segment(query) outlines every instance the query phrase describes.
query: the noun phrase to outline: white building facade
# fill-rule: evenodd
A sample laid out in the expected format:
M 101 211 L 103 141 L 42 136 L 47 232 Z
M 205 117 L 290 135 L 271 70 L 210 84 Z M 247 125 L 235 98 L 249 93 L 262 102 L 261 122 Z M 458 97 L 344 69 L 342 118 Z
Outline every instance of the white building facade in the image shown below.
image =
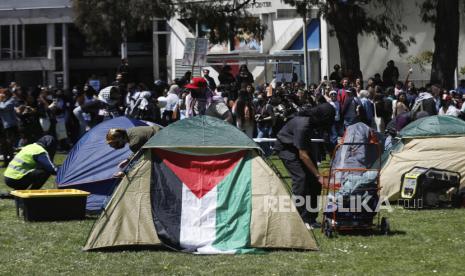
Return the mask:
M 259 18 L 268 28 L 257 52 L 239 50 L 218 52 L 210 51 L 208 56 L 206 65 L 214 76 L 221 64 L 247 64 L 255 78 L 257 83 L 269 82 L 273 79 L 277 64 L 281 62 L 293 62 L 294 71 L 298 74 L 299 80 L 303 80 L 303 60 L 302 31 L 303 21 L 291 6 L 285 4 L 279 0 L 257 0 L 256 4 L 248 9 L 251 14 Z M 414 1 L 402 1 L 398 8 L 399 18 L 407 27 L 404 37 L 414 36 L 416 42 L 409 47 L 407 54 L 399 55 L 397 48 L 392 44 L 386 49 L 379 46 L 375 38 L 371 36 L 359 36 L 360 62 L 363 75 L 365 79 L 373 76 L 377 73 L 382 74 L 388 60 L 394 60 L 400 72 L 401 79 L 405 77 L 410 66 L 407 61 L 409 56 L 415 56 L 423 52 L 434 50 L 434 25 L 421 22 L 418 8 Z M 318 83 L 323 77 L 330 74 L 335 64 L 340 64 L 339 47 L 336 37 L 330 35 L 330 28 L 325 20 L 317 17 L 317 11 L 309 11 L 307 28 L 309 57 L 309 83 Z M 172 79 L 179 77 L 191 67 L 180 66 L 183 55 L 185 38 L 194 36 L 194 31 L 176 19 L 172 19 L 168 23 L 171 33 L 168 44 L 168 76 Z M 419 85 L 424 85 L 429 81 L 431 66 L 427 64 L 423 70 L 414 65 L 410 79 L 415 81 Z M 465 17 L 462 15 L 460 32 L 458 64 L 459 68 L 465 66 Z M 200 74 L 199 70 L 196 66 L 195 74 Z M 465 78 L 457 73 L 457 78 Z
M 370 36 L 358 36 L 359 46 L 361 70 L 365 79 L 371 77 L 377 73 L 382 73 L 386 66 L 386 64 L 390 59 L 394 61 L 399 70 L 401 80 L 404 80 L 411 65 L 408 62 L 408 56 L 416 56 L 426 51 L 434 52 L 434 25 L 422 22 L 420 17 L 419 10 L 414 1 L 403 1 L 399 3 L 403 6 L 397 7 L 399 19 L 406 25 L 407 29 L 403 35 L 405 38 L 413 36 L 417 42 L 408 46 L 408 52 L 400 56 L 396 47 L 392 44 L 386 49 L 379 46 L 375 38 Z M 458 68 L 465 67 L 465 18 L 463 9 L 463 5 L 460 5 L 461 10 L 458 58 Z M 414 81 L 418 87 L 422 86 L 429 82 L 431 70 L 431 64 L 425 66 L 424 71 L 416 65 L 413 66 L 413 72 L 409 79 Z M 339 49 L 338 43 L 336 37 L 328 36 L 328 63 L 331 67 L 335 64 L 340 64 Z M 465 78 L 463 75 L 457 74 L 458 79 Z
M 248 11 L 255 17 L 259 18 L 262 23 L 268 27 L 263 40 L 255 41 L 253 37 L 238 41 L 236 45 L 225 44 L 221 45 L 210 45 L 207 58 L 207 64 L 203 67 L 208 67 L 213 77 L 217 76 L 219 68 L 225 64 L 232 65 L 233 71 L 243 64 L 247 64 L 257 83 L 268 82 L 275 77 L 278 63 L 291 64 L 299 80 L 304 80 L 303 57 L 303 37 L 302 32 L 303 20 L 292 7 L 279 0 L 259 0 L 253 5 L 249 6 Z M 311 83 L 319 80 L 323 72 L 328 70 L 326 62 L 327 55 L 325 43 L 327 34 L 326 27 L 326 22 L 316 17 L 316 11 L 311 11 L 309 15 L 307 27 L 309 58 L 309 76 Z M 168 56 L 168 76 L 172 79 L 181 77 L 185 71 L 192 70 L 192 66 L 182 66 L 185 39 L 195 37 L 194 27 L 185 26 L 180 19 L 171 19 L 168 24 L 170 30 Z M 200 75 L 200 67 L 195 66 L 194 75 Z
M 93 75 L 104 83 L 110 83 L 120 62 L 119 45 L 113 52 L 107 51 L 94 52 L 88 49 L 84 38 L 73 24 L 72 0 L 1 0 L 0 5 L 0 82 L 13 81 L 30 84 L 46 84 L 62 86 L 66 88 L 76 84 L 82 85 L 83 81 Z M 271 81 L 282 70 L 290 70 L 296 73 L 299 81 L 304 81 L 303 54 L 303 19 L 296 13 L 295 9 L 279 0 L 257 0 L 255 4 L 248 7 L 249 12 L 268 27 L 263 40 L 257 40 L 252 34 L 245 37 L 238 37 L 233 44 L 210 45 L 205 66 L 214 78 L 223 65 L 230 64 L 235 71 L 242 64 L 247 64 L 255 78 L 257 84 Z M 183 75 L 185 71 L 192 70 L 192 66 L 183 66 L 182 62 L 186 38 L 195 38 L 196 28 L 179 18 L 167 20 L 155 20 L 151 29 L 129 41 L 128 48 L 130 66 L 141 81 L 148 83 L 157 79 L 172 80 Z M 403 79 L 410 66 L 407 61 L 407 57 L 434 50 L 434 26 L 421 22 L 416 1 L 402 1 L 398 17 L 407 27 L 404 37 L 413 36 L 417 42 L 408 48 L 408 52 L 400 57 L 396 48 L 392 45 L 387 49 L 381 48 L 373 36 L 359 36 L 359 42 L 361 69 L 365 79 L 383 71 L 388 60 L 394 60 Z M 317 83 L 331 72 L 334 64 L 340 64 L 339 47 L 335 37 L 329 35 L 330 29 L 325 20 L 317 17 L 317 11 L 309 11 L 307 22 L 308 74 L 310 83 Z M 465 67 L 465 16 L 461 16 L 458 67 Z M 431 66 L 427 65 L 424 71 L 415 66 L 411 78 L 420 85 L 424 85 L 429 79 Z M 199 24 L 197 31 L 199 38 L 208 32 Z M 200 75 L 200 66 L 194 66 L 194 75 Z M 465 76 L 458 75 L 459 80 Z

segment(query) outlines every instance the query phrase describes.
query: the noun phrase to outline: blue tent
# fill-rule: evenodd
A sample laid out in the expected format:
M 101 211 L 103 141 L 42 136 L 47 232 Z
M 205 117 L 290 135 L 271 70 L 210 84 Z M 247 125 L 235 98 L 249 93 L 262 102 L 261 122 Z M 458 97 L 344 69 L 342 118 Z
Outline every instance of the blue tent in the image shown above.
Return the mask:
M 60 188 L 74 188 L 90 192 L 92 194 L 88 197 L 86 208 L 89 211 L 100 211 L 120 180 L 119 178 L 114 178 L 112 175 L 118 171 L 118 164 L 125 159 L 132 153 L 127 145 L 122 149 L 116 150 L 107 145 L 105 138 L 109 129 L 114 128 L 121 128 L 125 129 L 137 126 L 144 126 L 149 124 L 142 121 L 132 119 L 125 117 L 118 117 L 99 124 L 86 133 L 74 146 L 68 155 L 64 163 L 59 169 L 56 179 L 57 186 Z

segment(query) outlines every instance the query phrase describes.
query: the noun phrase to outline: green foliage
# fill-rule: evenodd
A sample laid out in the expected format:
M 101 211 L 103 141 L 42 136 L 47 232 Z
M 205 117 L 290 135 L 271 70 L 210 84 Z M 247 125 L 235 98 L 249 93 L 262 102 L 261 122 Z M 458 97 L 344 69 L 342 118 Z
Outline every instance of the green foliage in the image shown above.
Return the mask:
M 262 25 L 258 19 L 252 17 L 245 9 L 256 1 L 254 0 L 222 1 L 199 1 L 177 0 L 120 0 L 116 1 L 108 0 L 73 0 L 73 5 L 76 16 L 76 24 L 86 36 L 91 44 L 101 46 L 115 41 L 120 42 L 124 35 L 128 36 L 139 30 L 151 29 L 153 18 L 169 19 L 175 15 L 185 19 L 191 18 L 204 25 L 210 29 L 209 39 L 215 43 L 229 40 L 231 35 L 253 33 L 256 37 L 261 38 L 266 30 L 266 26 Z
M 344 32 L 348 28 L 355 32 L 356 35 L 364 34 L 373 35 L 377 38 L 379 45 L 384 48 L 388 48 L 390 41 L 396 46 L 401 54 L 406 53 L 409 45 L 416 42 L 412 36 L 404 40 L 401 35 L 406 29 L 405 25 L 401 23 L 401 15 L 400 8 L 403 1 L 395 0 L 391 1 L 387 0 L 348 0 L 344 1 L 338 0 L 329 0 L 325 1 L 317 0 L 284 0 L 284 2 L 296 7 L 297 13 L 304 14 L 312 7 L 317 7 L 319 15 L 326 19 L 335 33 Z
M 439 0 L 419 0 L 421 1 L 417 1 L 416 5 L 420 8 L 420 14 L 422 21 L 426 23 L 428 22 L 432 23 L 436 22 L 437 18 L 436 10 L 437 2 Z
M 426 71 L 425 66 L 429 65 L 432 63 L 433 57 L 433 52 L 431 51 L 424 51 L 415 56 L 409 56 L 407 59 L 408 64 L 411 66 L 415 65 L 419 68 L 421 72 L 425 72 Z
M 129 11 L 129 4 L 130 0 L 123 0 L 115 1 L 107 0 L 103 1 L 99 0 L 73 0 L 73 7 L 75 14 L 75 22 L 87 39 L 90 44 L 96 47 L 107 47 L 121 42 L 123 30 L 132 30 L 134 25 L 138 25 L 136 19 L 132 17 Z
M 459 73 L 463 76 L 465 76 L 465 66 L 463 67 L 461 67 L 459 72 L 461 72 Z

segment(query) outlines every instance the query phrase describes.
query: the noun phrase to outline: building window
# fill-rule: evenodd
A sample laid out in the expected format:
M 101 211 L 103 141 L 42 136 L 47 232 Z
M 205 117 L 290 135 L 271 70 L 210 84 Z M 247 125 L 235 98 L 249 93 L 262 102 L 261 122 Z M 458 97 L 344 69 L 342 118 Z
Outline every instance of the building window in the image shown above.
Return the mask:
M 11 57 L 10 39 L 10 29 L 9 31 L 10 26 L 0 26 L 0 35 L 1 33 L 0 40 L 0 56 L 2 59 L 6 59 Z
M 26 25 L 25 32 L 25 45 L 26 57 L 47 57 L 47 32 L 45 24 L 32 24 L 30 25 Z
M 25 53 L 24 42 L 25 38 L 24 25 L 5 25 L 0 27 L 0 58 L 5 59 L 16 59 L 25 57 Z
M 131 56 L 152 55 L 152 46 L 153 40 L 152 42 L 153 36 L 151 28 L 150 30 L 140 31 L 139 31 L 128 37 L 127 45 L 128 49 L 128 55 Z
M 293 19 L 299 17 L 300 17 L 295 9 L 278 9 L 277 12 L 277 19 Z

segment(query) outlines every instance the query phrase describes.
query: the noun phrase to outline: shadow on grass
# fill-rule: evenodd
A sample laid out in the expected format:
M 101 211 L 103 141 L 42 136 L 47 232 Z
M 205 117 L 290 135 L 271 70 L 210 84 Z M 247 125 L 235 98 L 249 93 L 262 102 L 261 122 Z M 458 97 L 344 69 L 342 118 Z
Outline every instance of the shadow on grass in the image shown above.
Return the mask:
M 82 250 L 83 252 L 90 253 L 110 253 L 133 252 L 151 252 L 149 251 L 158 252 L 177 253 L 184 254 L 188 254 L 194 256 L 206 256 L 219 255 L 217 254 L 197 254 L 191 251 L 174 249 L 167 245 L 133 245 L 131 246 L 123 245 L 121 246 L 114 246 L 106 248 L 100 248 L 88 250 L 86 251 Z M 319 252 L 320 250 L 295 249 L 283 248 L 253 248 L 257 250 L 244 254 L 259 255 L 263 255 L 272 253 L 289 252 L 296 252 L 300 253 L 309 252 Z
M 115 246 L 103 248 L 92 249 L 87 251 L 83 250 L 81 251 L 88 253 L 120 253 L 124 251 L 137 252 L 155 251 L 158 252 L 168 252 L 187 253 L 185 252 L 180 251 L 161 245 L 123 245 L 119 246 Z
M 344 237 L 351 236 L 365 237 L 380 236 L 389 236 L 406 235 L 407 233 L 406 231 L 400 230 L 395 230 L 391 231 L 387 234 L 384 233 L 377 229 L 375 230 L 363 230 L 343 231 L 338 231 L 336 235 L 337 236 L 346 236 Z

